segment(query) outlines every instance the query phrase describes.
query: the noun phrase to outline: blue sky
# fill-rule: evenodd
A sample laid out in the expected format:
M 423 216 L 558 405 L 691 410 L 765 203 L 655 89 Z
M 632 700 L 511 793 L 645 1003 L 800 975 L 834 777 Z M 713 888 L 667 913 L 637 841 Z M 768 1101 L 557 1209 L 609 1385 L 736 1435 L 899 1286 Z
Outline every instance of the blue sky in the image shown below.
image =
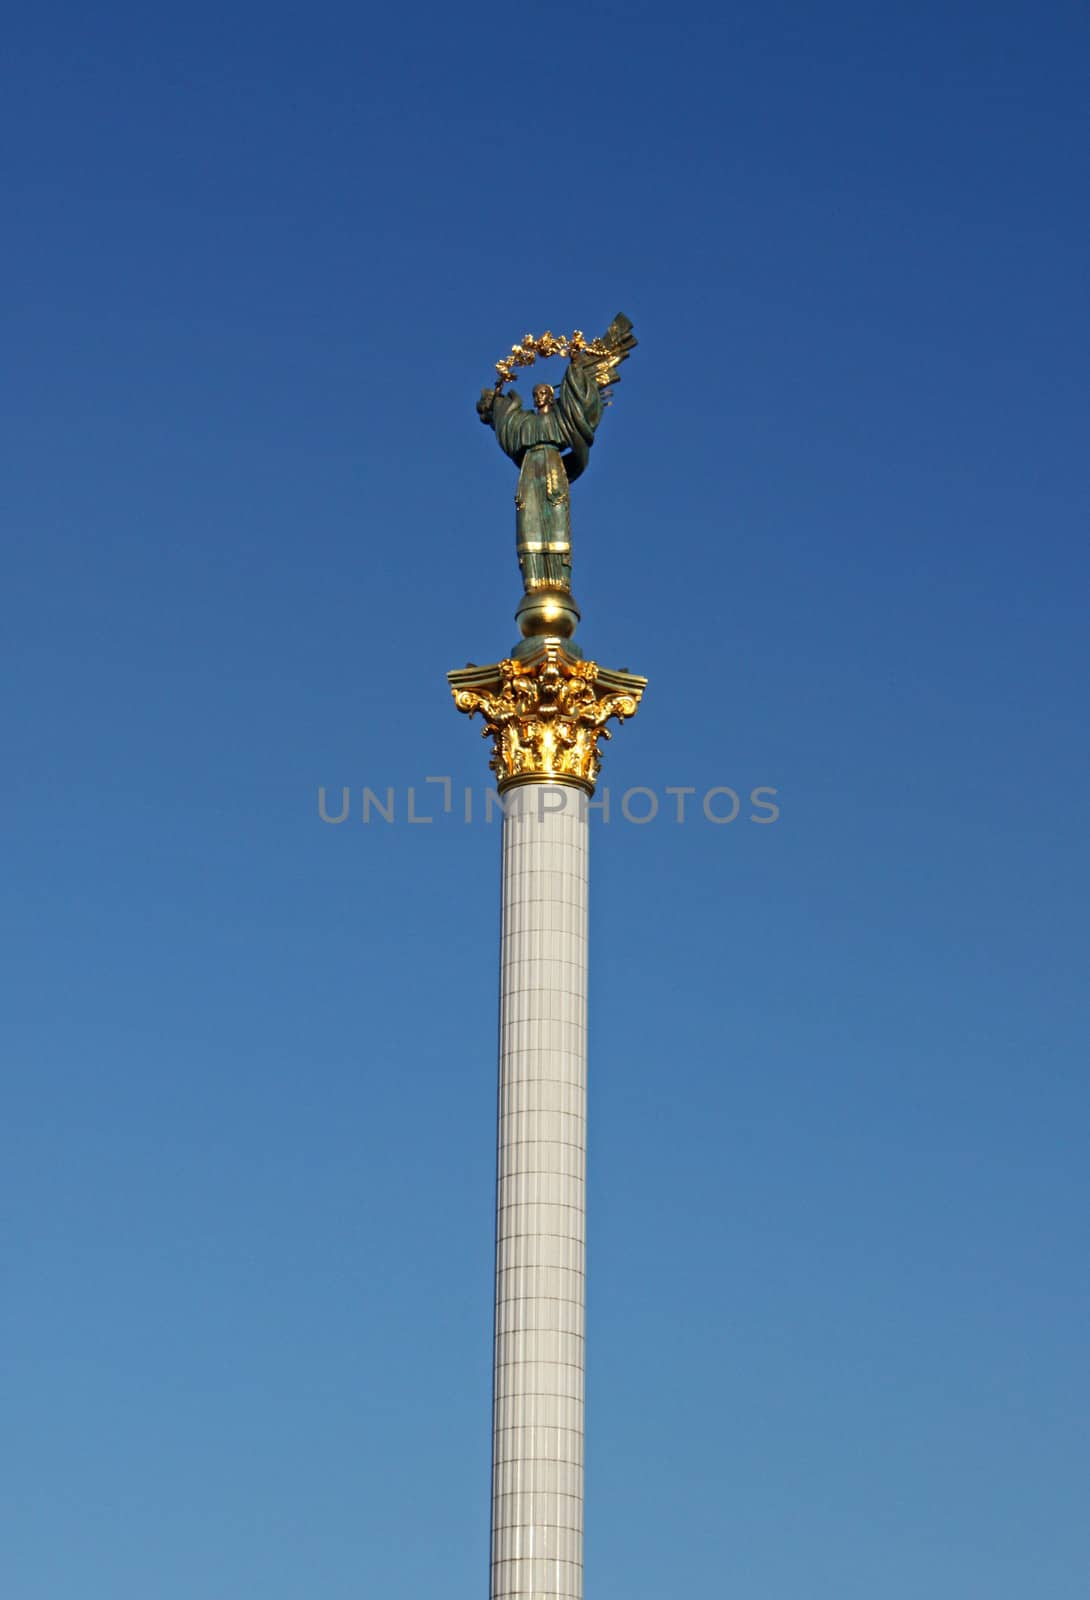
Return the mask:
M 587 1594 L 606 1600 L 698 1591 L 761 1600 L 1073 1600 L 1087 1588 L 1085 739 L 1087 17 L 1075 4 L 794 4 L 707 9 L 587 4 L 455 11 L 42 5 L 10 23 L 4 58 L 4 580 L 10 660 L 4 1156 L 5 1592 L 20 1600 L 220 1600 L 484 1593 L 487 1553 L 498 828 L 404 820 L 408 786 L 434 812 L 437 774 L 484 793 L 487 749 L 448 701 L 446 669 L 502 655 L 514 640 L 513 472 L 473 412 L 494 360 L 527 330 L 598 330 L 624 308 L 641 338 L 574 498 L 575 576 L 587 653 L 651 678 L 643 710 L 607 750 L 607 786 L 776 788 L 776 824 L 672 822 L 594 824 Z M 396 788 L 399 821 L 361 823 L 361 787 Z M 319 820 L 317 787 L 356 796 L 344 825 Z

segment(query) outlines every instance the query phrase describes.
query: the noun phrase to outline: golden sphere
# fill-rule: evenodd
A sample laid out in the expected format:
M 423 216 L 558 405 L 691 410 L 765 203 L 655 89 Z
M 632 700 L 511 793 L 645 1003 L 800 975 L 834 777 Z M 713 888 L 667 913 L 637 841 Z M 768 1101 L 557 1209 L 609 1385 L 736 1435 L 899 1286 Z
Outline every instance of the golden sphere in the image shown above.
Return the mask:
M 569 638 L 573 635 L 581 614 L 570 593 L 557 589 L 542 589 L 525 594 L 516 611 L 515 617 L 524 638 L 538 637 Z

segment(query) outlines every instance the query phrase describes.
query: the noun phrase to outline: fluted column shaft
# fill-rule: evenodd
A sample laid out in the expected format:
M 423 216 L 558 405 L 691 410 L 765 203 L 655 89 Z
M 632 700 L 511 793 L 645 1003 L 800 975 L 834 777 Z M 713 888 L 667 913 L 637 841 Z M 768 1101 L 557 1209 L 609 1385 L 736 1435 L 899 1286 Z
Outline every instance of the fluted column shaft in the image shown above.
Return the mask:
M 495 1345 L 493 1427 L 492 1600 L 582 1600 L 584 1393 L 586 1053 L 588 829 L 586 795 L 575 786 L 529 782 L 506 790 L 503 834 Z

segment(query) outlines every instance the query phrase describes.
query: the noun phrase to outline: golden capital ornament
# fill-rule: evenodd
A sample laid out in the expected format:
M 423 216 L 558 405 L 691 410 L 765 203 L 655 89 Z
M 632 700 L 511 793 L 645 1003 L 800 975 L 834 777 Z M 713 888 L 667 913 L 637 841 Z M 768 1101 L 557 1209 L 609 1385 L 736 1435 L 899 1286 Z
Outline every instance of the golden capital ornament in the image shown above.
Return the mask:
M 601 764 L 599 740 L 613 736 L 606 724 L 612 719 L 622 722 L 636 713 L 647 680 L 632 674 L 613 671 L 569 654 L 559 640 L 542 640 L 539 653 L 530 659 L 507 659 L 488 667 L 471 667 L 448 674 L 457 709 L 471 716 L 480 713 L 485 724 L 481 735 L 494 741 L 490 764 L 501 790 L 513 782 L 540 780 L 574 783 L 592 792 Z

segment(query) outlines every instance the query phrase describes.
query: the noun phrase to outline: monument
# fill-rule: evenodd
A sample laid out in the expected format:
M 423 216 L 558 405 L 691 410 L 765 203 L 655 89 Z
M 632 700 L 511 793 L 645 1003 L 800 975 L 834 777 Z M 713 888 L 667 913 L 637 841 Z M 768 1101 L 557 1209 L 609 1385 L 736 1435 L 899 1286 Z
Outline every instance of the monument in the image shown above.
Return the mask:
M 573 597 L 570 485 L 583 473 L 619 368 L 636 344 L 629 319 L 619 314 L 602 337 L 529 335 L 496 365 L 497 382 L 481 394 L 477 413 L 519 469 L 516 496 L 516 545 L 524 592 L 515 614 L 521 637 L 504 660 L 448 673 L 457 709 L 482 718 L 503 807 L 493 1417 L 491 1600 L 582 1600 L 583 1551 L 587 1013 L 588 810 L 610 721 L 622 722 L 636 713 L 647 679 L 588 660 L 573 637 L 581 615 Z M 555 355 L 569 361 L 561 385 L 535 385 L 531 412 L 508 386 L 516 369 Z

